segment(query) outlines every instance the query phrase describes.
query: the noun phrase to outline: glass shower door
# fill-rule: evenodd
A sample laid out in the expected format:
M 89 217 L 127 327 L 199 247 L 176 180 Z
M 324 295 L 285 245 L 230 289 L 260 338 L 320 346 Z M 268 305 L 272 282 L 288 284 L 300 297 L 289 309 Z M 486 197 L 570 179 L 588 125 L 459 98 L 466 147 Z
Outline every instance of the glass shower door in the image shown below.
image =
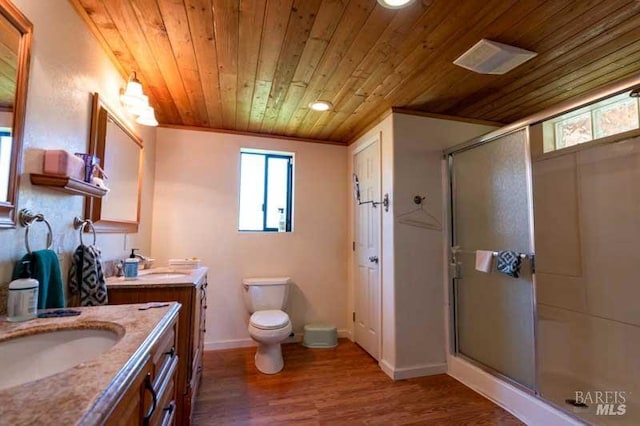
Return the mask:
M 499 251 L 510 250 L 526 254 L 533 254 L 532 233 L 531 185 L 526 128 L 475 147 L 452 153 L 450 158 L 453 246 L 458 247 L 455 257 L 458 263 L 453 282 L 454 301 L 455 349 L 457 353 L 530 389 L 535 389 L 534 328 L 534 291 L 530 258 L 523 259 L 519 279 L 497 272 L 495 258 L 491 273 L 475 271 L 475 250 Z

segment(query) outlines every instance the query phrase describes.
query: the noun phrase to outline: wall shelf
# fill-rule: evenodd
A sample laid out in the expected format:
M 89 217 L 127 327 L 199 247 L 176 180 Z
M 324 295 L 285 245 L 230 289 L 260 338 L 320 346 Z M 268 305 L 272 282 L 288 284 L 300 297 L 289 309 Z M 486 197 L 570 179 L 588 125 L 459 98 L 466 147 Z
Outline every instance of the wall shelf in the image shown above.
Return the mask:
M 66 176 L 39 174 L 31 173 L 30 177 L 32 185 L 40 186 L 44 186 L 52 189 L 57 190 L 75 195 L 87 196 L 95 198 L 102 198 L 108 191 L 78 179 L 72 177 Z

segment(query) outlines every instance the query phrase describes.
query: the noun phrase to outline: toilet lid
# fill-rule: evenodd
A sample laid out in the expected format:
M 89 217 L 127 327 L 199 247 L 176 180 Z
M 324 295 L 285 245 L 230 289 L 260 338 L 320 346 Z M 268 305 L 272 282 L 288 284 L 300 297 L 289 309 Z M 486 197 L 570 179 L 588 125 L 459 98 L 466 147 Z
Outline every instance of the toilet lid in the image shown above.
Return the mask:
M 277 329 L 286 326 L 289 321 L 288 315 L 284 312 L 280 310 L 266 310 L 262 311 L 258 311 L 251 315 L 250 320 L 250 324 L 256 328 L 268 330 L 273 329 Z

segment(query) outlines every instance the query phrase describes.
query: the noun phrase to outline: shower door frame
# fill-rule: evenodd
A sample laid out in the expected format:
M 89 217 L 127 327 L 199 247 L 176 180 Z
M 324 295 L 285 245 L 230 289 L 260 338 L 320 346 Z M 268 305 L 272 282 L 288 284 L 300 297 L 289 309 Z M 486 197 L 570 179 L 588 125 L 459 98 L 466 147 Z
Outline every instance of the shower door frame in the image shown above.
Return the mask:
M 533 204 L 533 197 L 532 164 L 529 133 L 529 124 L 515 126 L 508 126 L 444 151 L 444 156 L 447 168 L 445 180 L 446 194 L 448 201 L 445 205 L 447 210 L 447 221 L 449 228 L 446 239 L 448 260 L 450 266 L 453 262 L 452 249 L 455 239 L 455 218 L 454 211 L 456 190 L 453 177 L 453 155 L 493 142 L 500 138 L 522 131 L 524 132 L 525 144 L 525 160 L 527 176 L 526 175 L 528 198 L 527 209 L 530 220 L 528 233 L 530 239 L 529 250 L 533 255 L 533 259 L 530 260 L 532 267 L 531 279 L 532 283 L 533 341 L 534 379 L 533 390 L 493 368 L 465 355 L 459 351 L 457 307 L 457 286 L 451 265 L 446 272 L 449 300 L 449 353 L 498 378 L 531 395 L 538 395 L 538 370 L 537 314 L 535 267 L 535 250 Z
M 443 151 L 443 158 L 446 162 L 447 171 L 443 170 L 445 196 L 448 197 L 448 202 L 444 201 L 446 224 L 451 227 L 451 232 L 446 232 L 445 243 L 448 260 L 451 261 L 452 234 L 453 230 L 452 203 L 453 198 L 451 173 L 451 154 L 475 147 L 527 127 L 527 142 L 529 146 L 529 126 L 546 120 L 608 97 L 627 91 L 636 86 L 640 86 L 640 72 L 632 76 L 622 79 L 561 103 L 481 136 L 450 148 Z M 534 310 L 534 344 L 535 392 L 509 378 L 487 366 L 481 364 L 457 352 L 457 340 L 455 320 L 454 289 L 450 266 L 445 271 L 449 309 L 448 320 L 449 354 L 465 361 L 529 394 L 534 395 L 536 399 L 582 422 L 582 420 L 569 411 L 566 407 L 557 405 L 541 396 L 538 391 L 539 385 L 539 377 L 537 329 L 537 306 L 535 290 L 535 274 L 533 274 L 534 290 L 533 296 Z M 532 169 L 530 145 L 528 154 L 529 168 Z M 535 248 L 535 242 L 532 238 L 532 243 Z

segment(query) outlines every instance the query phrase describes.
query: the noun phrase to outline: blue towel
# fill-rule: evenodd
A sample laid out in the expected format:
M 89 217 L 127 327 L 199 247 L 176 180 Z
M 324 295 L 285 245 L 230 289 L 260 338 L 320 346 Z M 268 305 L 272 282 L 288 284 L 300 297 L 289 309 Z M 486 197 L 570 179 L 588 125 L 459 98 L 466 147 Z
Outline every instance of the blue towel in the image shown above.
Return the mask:
M 497 270 L 502 273 L 510 276 L 518 279 L 521 265 L 522 262 L 520 253 L 513 251 L 499 251 L 497 257 Z
M 21 262 L 30 261 L 31 277 L 39 281 L 38 304 L 38 309 L 60 308 L 64 308 L 66 304 L 61 275 L 59 261 L 55 252 L 51 250 L 40 250 L 24 256 L 16 265 L 13 271 L 13 279 L 21 278 L 23 270 L 26 266 Z

